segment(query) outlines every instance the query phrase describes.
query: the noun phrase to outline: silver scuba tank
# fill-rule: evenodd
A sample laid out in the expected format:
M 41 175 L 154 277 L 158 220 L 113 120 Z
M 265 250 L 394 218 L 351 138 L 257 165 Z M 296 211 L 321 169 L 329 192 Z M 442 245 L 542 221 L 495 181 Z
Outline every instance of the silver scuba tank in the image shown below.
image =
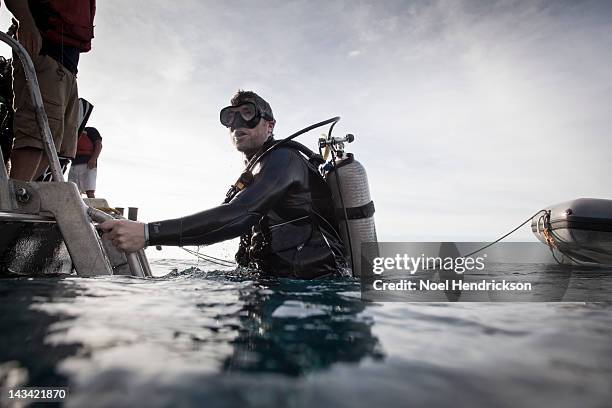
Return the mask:
M 362 243 L 376 243 L 377 239 L 374 218 L 374 204 L 371 198 L 366 171 L 362 164 L 357 161 L 351 153 L 344 154 L 343 150 L 336 150 L 337 156 L 334 161 L 334 166 L 326 173 L 326 180 L 332 191 L 332 196 L 339 224 L 341 237 L 345 247 L 346 256 L 354 276 L 359 277 L 361 273 L 362 253 Z M 370 259 L 378 255 L 378 248 L 376 244 L 368 248 L 376 253 L 366 256 Z M 350 139 L 345 141 L 351 142 L 354 138 L 350 135 Z

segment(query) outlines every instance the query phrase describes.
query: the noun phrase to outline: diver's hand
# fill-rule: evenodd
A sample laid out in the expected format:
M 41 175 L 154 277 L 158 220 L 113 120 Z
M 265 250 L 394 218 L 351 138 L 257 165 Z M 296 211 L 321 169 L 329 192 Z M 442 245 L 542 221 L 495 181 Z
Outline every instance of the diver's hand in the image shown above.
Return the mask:
M 140 222 L 125 220 L 107 220 L 98 226 L 104 231 L 103 238 L 111 241 L 113 245 L 127 253 L 135 252 L 145 247 L 145 234 L 144 229 L 147 225 Z

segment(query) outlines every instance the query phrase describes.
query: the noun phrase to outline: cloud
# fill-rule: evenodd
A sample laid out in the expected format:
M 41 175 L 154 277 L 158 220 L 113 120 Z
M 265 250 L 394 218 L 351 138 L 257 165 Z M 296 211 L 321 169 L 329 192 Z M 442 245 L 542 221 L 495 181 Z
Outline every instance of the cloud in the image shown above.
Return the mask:
M 582 196 L 612 198 L 604 175 L 612 174 L 610 124 L 612 77 L 612 9 L 608 2 L 523 1 L 280 1 L 223 3 L 211 1 L 130 1 L 108 0 L 98 6 L 94 49 L 81 58 L 79 88 L 96 106 L 92 120 L 103 132 L 105 143 L 100 172 L 101 192 L 121 202 L 139 199 L 147 217 L 160 219 L 218 204 L 227 187 L 241 170 L 242 161 L 229 144 L 226 130 L 218 124 L 218 111 L 238 88 L 257 90 L 272 103 L 278 122 L 276 133 L 280 138 L 310 124 L 337 115 L 343 116 L 335 132 L 356 134 L 356 142 L 349 146 L 366 166 L 377 207 L 376 219 L 381 240 L 428 237 L 491 239 L 545 205 Z M 321 129 L 299 139 L 314 148 Z

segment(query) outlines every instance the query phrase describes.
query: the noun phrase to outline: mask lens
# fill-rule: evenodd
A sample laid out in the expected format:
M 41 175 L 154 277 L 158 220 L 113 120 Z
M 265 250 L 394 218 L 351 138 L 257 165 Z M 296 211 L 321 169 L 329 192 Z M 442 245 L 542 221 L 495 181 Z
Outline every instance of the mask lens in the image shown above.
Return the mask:
M 242 127 L 253 128 L 259 121 L 257 107 L 252 103 L 249 102 L 238 106 L 229 106 L 221 110 L 220 115 L 220 120 L 223 125 L 227 127 Z
M 240 113 L 240 114 L 245 121 L 249 121 L 253 119 L 256 115 L 257 111 L 256 112 L 256 107 L 252 103 L 249 103 L 238 106 L 236 109 L 238 109 Z
M 235 111 L 230 108 L 232 107 L 228 107 L 223 109 L 222 109 L 220 113 L 220 120 L 223 125 L 227 127 L 231 126 L 231 125 L 234 121 L 236 113 Z

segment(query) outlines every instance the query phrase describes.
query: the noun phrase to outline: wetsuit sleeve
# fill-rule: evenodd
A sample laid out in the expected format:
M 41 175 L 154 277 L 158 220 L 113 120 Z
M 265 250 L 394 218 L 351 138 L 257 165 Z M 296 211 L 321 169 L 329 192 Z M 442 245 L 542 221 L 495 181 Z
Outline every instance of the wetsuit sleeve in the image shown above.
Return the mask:
M 280 148 L 271 152 L 264 162 L 260 171 L 255 176 L 253 183 L 228 203 L 195 214 L 180 218 L 154 222 L 148 224 L 150 245 L 169 245 L 173 246 L 194 245 L 206 245 L 237 237 L 249 231 L 269 210 L 275 206 L 292 184 L 299 181 L 301 169 L 297 162 L 296 154 L 289 149 Z

